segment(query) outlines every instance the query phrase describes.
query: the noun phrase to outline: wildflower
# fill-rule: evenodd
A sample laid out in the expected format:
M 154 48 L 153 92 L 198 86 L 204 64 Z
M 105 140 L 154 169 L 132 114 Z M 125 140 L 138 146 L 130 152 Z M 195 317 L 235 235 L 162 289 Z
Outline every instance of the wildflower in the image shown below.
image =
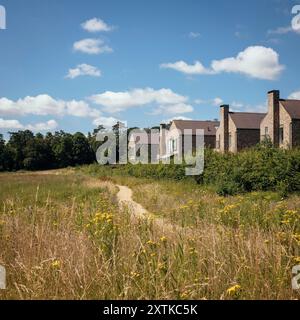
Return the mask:
M 154 241 L 150 240 L 146 242 L 148 243 L 147 244 L 150 246 L 155 246 L 156 244 Z
M 231 286 L 233 287 L 228 288 L 226 292 L 228 293 L 226 294 L 232 295 L 239 291 L 241 288 L 241 286 L 237 284 L 238 285 Z
M 51 265 L 52 268 L 57 270 L 60 269 L 61 264 L 59 260 L 54 260 Z
M 300 256 L 296 257 L 294 257 L 294 259 L 295 263 L 299 263 L 300 265 Z
M 167 242 L 167 238 L 164 236 L 163 235 L 160 239 L 160 241 L 164 243 Z

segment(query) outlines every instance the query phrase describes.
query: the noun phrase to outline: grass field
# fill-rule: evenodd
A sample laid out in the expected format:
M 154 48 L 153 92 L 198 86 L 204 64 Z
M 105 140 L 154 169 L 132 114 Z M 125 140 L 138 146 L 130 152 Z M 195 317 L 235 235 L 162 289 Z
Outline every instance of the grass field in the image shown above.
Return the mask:
M 192 181 L 181 181 L 141 179 L 123 176 L 106 177 L 104 171 L 99 174 L 89 175 L 88 170 L 80 169 L 38 173 L 22 173 L 0 174 L 0 264 L 7 268 L 7 290 L 0 290 L 0 299 L 300 299 L 300 293 L 291 289 L 292 267 L 300 262 L 300 220 L 299 216 L 300 196 L 293 195 L 283 200 L 278 194 L 259 192 L 224 198 L 216 195 L 214 191 L 197 185 Z M 149 219 L 138 219 L 130 215 L 130 211 L 119 207 L 116 196 L 118 190 L 113 183 L 130 186 L 134 193 L 134 200 L 140 203 L 150 212 Z M 174 228 L 163 228 L 154 221 L 159 218 Z

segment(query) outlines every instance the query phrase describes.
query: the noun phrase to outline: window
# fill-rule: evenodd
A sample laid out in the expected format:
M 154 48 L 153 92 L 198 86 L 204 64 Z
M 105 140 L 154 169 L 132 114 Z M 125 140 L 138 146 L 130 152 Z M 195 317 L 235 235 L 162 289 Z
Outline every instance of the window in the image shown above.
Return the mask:
M 220 149 L 220 135 L 218 135 L 218 140 L 216 142 L 216 148 L 219 149 Z
M 173 151 L 176 152 L 177 150 L 178 145 L 177 140 L 178 139 L 174 139 L 173 142 Z
M 268 127 L 265 127 L 265 136 L 268 136 L 269 131 L 268 133 Z
M 284 130 L 282 126 L 279 130 L 279 143 L 282 144 L 283 144 L 284 138 Z
M 231 147 L 232 141 L 232 137 L 230 133 L 229 136 L 229 140 L 228 145 L 229 143 L 229 149 Z
M 178 151 L 178 140 L 173 138 L 169 140 L 169 153 L 172 153 Z

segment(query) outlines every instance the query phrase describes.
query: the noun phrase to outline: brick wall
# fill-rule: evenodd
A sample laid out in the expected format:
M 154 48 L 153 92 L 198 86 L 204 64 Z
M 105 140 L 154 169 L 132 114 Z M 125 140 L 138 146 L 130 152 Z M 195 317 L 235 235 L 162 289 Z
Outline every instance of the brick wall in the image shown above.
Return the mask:
M 294 119 L 292 122 L 292 132 L 293 130 L 292 139 L 292 146 L 295 147 L 299 147 L 300 145 L 300 120 L 298 119 Z
M 260 130 L 258 129 L 238 129 L 237 132 L 237 151 L 239 151 L 243 149 L 252 147 L 256 145 L 260 142 Z

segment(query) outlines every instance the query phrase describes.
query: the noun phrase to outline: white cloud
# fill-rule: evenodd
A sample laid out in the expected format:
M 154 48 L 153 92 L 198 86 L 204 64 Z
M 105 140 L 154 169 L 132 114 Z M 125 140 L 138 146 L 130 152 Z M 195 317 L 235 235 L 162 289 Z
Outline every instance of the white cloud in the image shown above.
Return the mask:
M 179 114 L 190 113 L 194 111 L 193 107 L 191 105 L 183 103 L 179 103 L 177 104 L 165 105 L 161 105 L 157 108 L 150 114 L 154 115 L 163 114 L 167 114 L 172 115 L 172 114 L 176 115 Z
M 107 24 L 101 19 L 93 18 L 81 24 L 81 27 L 85 30 L 89 32 L 108 32 L 113 30 L 113 27 Z
M 21 124 L 18 120 L 5 120 L 1 118 L 0 119 L 0 129 L 8 129 L 19 130 L 23 130 L 27 129 L 36 132 L 46 131 L 50 131 L 54 130 L 58 127 L 58 123 L 54 120 L 50 120 L 44 123 L 40 123 L 25 125 Z
M 291 27 L 293 26 L 288 26 L 284 27 L 279 27 L 275 29 L 268 30 L 268 35 L 281 35 L 286 34 L 291 32 L 294 33 L 300 34 L 300 29 L 295 29 Z
M 221 98 L 217 97 L 216 98 L 208 100 L 198 99 L 195 100 L 194 103 L 199 105 L 203 104 L 207 104 L 215 106 L 219 106 L 223 104 L 224 101 Z
M 214 101 L 212 101 L 214 106 L 219 106 L 223 104 L 223 100 L 221 98 L 217 97 L 212 100 Z
M 101 71 L 96 67 L 86 64 L 79 64 L 81 65 L 77 65 L 77 67 L 69 70 L 67 75 L 66 78 L 72 79 L 76 78 L 80 76 L 86 76 L 101 77 Z
M 163 120 L 159 123 L 169 123 L 175 120 L 192 120 L 192 119 L 187 117 L 181 116 L 175 116 L 177 117 L 172 117 L 166 120 Z
M 25 127 L 17 120 L 5 120 L 1 118 L 0 119 L 0 129 L 22 129 Z
M 241 73 L 254 78 L 269 80 L 273 80 L 277 79 L 280 74 L 284 69 L 284 66 L 279 64 L 279 55 L 273 49 L 260 46 L 252 46 L 239 53 L 236 57 L 232 57 L 221 60 L 216 60 L 212 62 L 212 68 L 215 72 L 219 73 L 223 72 L 234 73 Z
M 124 111 L 130 108 L 154 104 L 160 108 L 162 106 L 165 108 L 176 105 L 185 104 L 188 100 L 188 98 L 184 96 L 178 94 L 169 89 L 165 89 L 155 90 L 151 88 L 146 88 L 144 89 L 134 89 L 130 91 L 119 92 L 115 92 L 107 91 L 101 94 L 94 95 L 89 98 L 92 102 L 96 104 L 101 105 L 106 112 L 111 113 L 115 113 Z
M 31 125 L 26 126 L 25 128 L 35 132 L 47 131 L 51 131 L 55 130 L 58 126 L 58 123 L 54 120 L 50 120 L 44 123 L 38 123 Z
M 194 65 L 189 65 L 183 61 L 179 61 L 175 63 L 169 63 L 160 65 L 163 68 L 170 68 L 186 74 L 218 74 L 223 72 L 230 73 L 240 73 L 255 78 L 269 80 L 276 80 L 285 67 L 279 63 L 279 54 L 272 49 L 261 46 L 250 46 L 240 53 L 235 57 L 231 57 L 220 60 L 213 60 L 210 68 L 205 68 L 200 61 L 196 61 Z
M 118 122 L 120 122 L 124 123 L 124 121 L 119 120 L 113 117 L 104 117 L 102 116 L 95 119 L 94 118 L 93 125 L 97 126 L 102 125 L 106 128 L 110 128 Z
M 291 93 L 288 98 L 289 99 L 296 100 L 300 100 L 300 91 L 294 91 L 296 92 Z
M 198 32 L 190 32 L 188 36 L 189 38 L 193 39 L 201 37 L 201 34 Z
M 102 113 L 98 110 L 91 108 L 90 107 L 85 101 L 79 101 L 74 100 L 66 102 L 66 114 L 71 115 L 78 117 L 88 117 L 95 118 L 100 116 L 101 114 Z
M 267 111 L 267 101 L 265 101 L 265 103 L 254 105 L 245 104 L 241 102 L 233 101 L 230 105 L 230 107 L 231 111 L 236 112 L 247 112 L 262 113 L 266 113 Z
M 13 101 L 6 98 L 0 98 L 0 116 L 20 116 L 31 115 L 46 116 L 50 115 L 57 116 L 72 115 L 78 117 L 96 117 L 100 116 L 100 111 L 90 108 L 88 104 L 84 101 L 79 101 L 73 100 L 71 101 L 57 100 L 48 95 L 44 94 L 33 97 L 28 96 L 23 99 L 20 99 L 16 101 Z
M 201 62 L 197 61 L 195 61 L 195 63 L 191 65 L 188 65 L 186 62 L 182 61 L 178 61 L 174 63 L 165 63 L 160 65 L 161 68 L 166 69 L 172 69 L 189 75 L 206 74 L 211 74 L 214 72 L 211 70 L 207 69 L 203 66 Z
M 73 48 L 76 52 L 77 51 L 89 54 L 95 54 L 108 53 L 113 52 L 113 49 L 106 45 L 105 44 L 103 40 L 99 39 L 94 39 L 88 38 L 76 42 L 74 43 Z

